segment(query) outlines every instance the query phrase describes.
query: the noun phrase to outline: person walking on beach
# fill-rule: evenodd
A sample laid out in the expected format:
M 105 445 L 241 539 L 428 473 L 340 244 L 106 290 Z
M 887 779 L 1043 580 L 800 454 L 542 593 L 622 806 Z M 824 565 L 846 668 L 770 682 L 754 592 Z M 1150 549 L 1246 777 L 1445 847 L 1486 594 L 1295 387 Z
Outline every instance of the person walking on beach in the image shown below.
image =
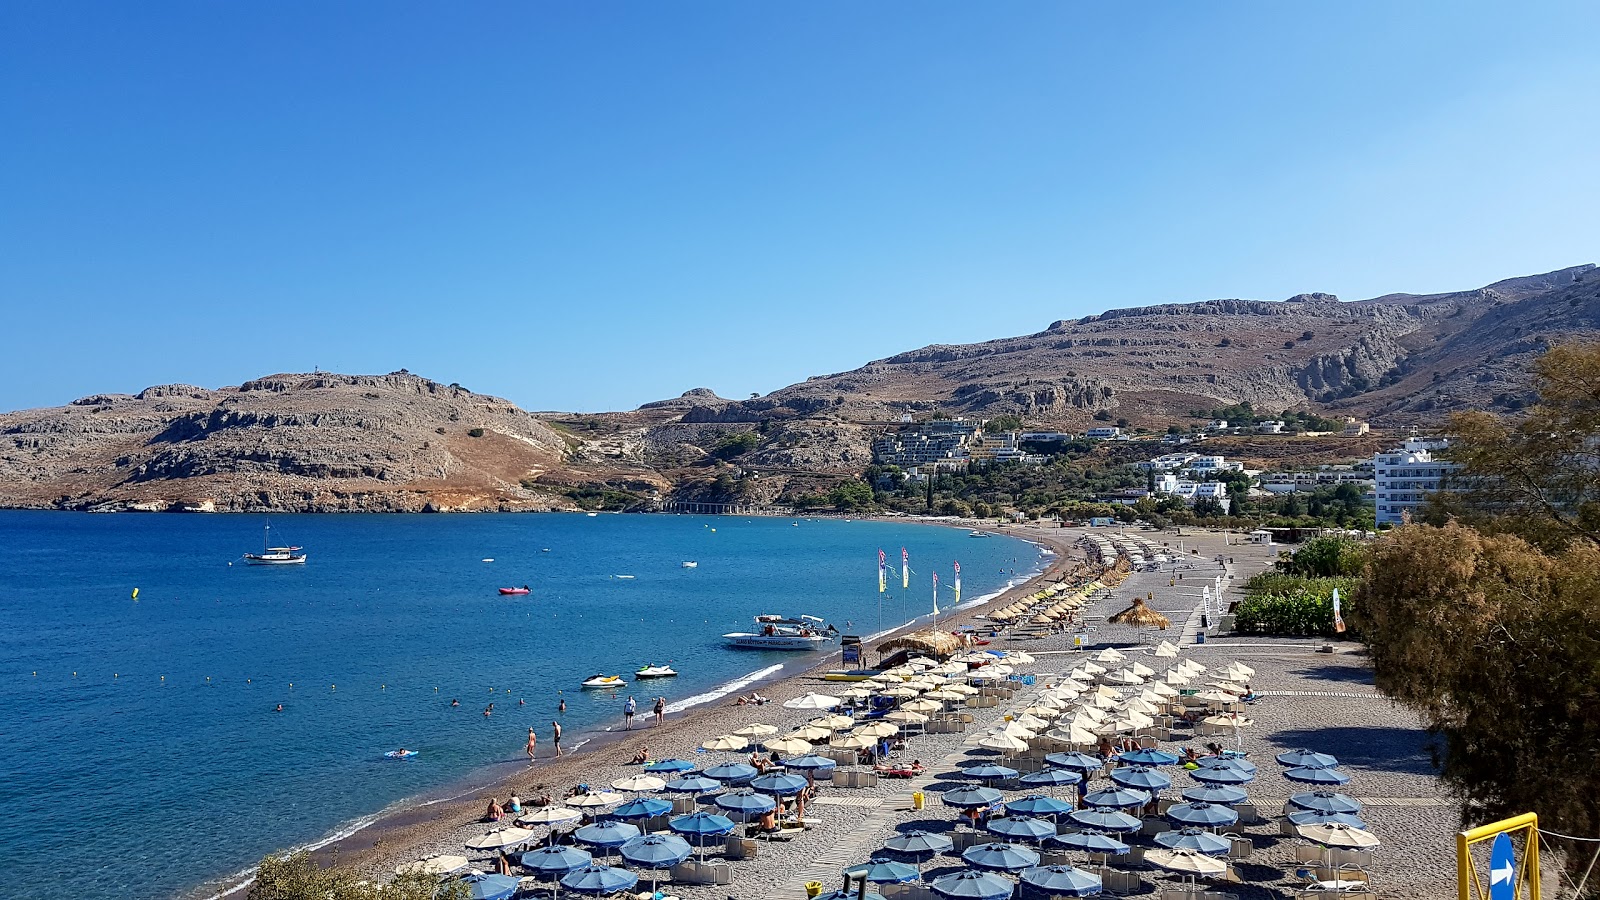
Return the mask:
M 532 765 L 535 758 L 537 740 L 535 730 L 531 725 L 528 731 L 528 736 L 526 746 L 526 753 Z
M 553 743 L 557 757 L 562 757 L 562 753 L 561 744 L 562 728 L 559 722 L 552 720 L 553 738 Z
M 653 711 L 656 726 L 664 725 L 664 719 L 666 704 L 664 696 L 658 696 L 655 701 Z
M 637 704 L 635 699 L 631 694 L 626 699 L 624 708 L 625 730 L 631 730 L 631 723 L 636 712 Z

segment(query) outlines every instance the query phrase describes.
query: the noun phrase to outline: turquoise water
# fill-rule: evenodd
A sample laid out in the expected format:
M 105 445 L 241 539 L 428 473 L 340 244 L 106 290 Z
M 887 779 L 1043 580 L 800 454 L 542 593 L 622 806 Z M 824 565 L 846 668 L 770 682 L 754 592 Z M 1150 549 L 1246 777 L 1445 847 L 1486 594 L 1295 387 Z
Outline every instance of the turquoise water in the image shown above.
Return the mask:
M 273 537 L 309 548 L 305 567 L 263 568 L 228 563 L 260 545 L 261 517 L 0 512 L 0 829 L 0 897 L 158 898 L 236 873 L 269 852 L 316 841 L 405 798 L 419 796 L 521 755 L 529 725 L 537 726 L 544 753 L 560 695 L 566 746 L 619 720 L 623 695 L 579 690 L 589 673 L 625 674 L 648 663 L 671 661 L 682 676 L 644 684 L 639 707 L 663 692 L 676 708 L 772 665 L 803 669 L 806 656 L 725 649 L 719 635 L 746 628 L 755 613 L 812 613 L 866 635 L 929 611 L 933 571 L 948 585 L 951 560 L 961 561 L 966 598 L 988 594 L 1038 567 L 1038 549 L 1007 538 L 972 539 L 961 530 L 893 523 L 617 515 L 287 515 L 274 519 Z M 912 591 L 876 593 L 876 550 L 897 563 L 901 545 L 913 555 Z M 382 753 L 401 746 L 422 751 L 409 761 L 386 761 Z M 530 597 L 501 598 L 495 588 L 526 584 Z

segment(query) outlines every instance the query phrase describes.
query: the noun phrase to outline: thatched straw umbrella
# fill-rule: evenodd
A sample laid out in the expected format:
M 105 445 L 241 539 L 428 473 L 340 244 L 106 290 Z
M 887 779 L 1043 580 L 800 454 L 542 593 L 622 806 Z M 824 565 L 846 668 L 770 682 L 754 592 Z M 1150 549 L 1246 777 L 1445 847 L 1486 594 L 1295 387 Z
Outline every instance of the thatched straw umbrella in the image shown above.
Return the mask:
M 1172 624 L 1167 617 L 1150 608 L 1142 598 L 1135 598 L 1131 606 L 1109 617 L 1107 621 L 1112 624 L 1134 625 L 1140 629 L 1142 642 L 1146 630 L 1153 628 L 1165 630 Z
M 904 649 L 918 652 L 937 657 L 947 657 L 956 653 L 964 648 L 963 641 L 948 632 L 938 631 L 922 631 L 889 640 L 877 646 L 877 653 L 882 654 Z

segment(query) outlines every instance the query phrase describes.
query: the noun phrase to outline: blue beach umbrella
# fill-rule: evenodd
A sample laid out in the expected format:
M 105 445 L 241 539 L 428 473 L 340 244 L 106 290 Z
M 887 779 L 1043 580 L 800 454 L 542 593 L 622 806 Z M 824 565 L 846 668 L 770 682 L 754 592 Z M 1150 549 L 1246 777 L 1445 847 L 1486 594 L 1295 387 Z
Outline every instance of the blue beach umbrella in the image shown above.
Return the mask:
M 1341 824 L 1358 829 L 1366 830 L 1368 826 L 1366 822 L 1354 814 L 1330 812 L 1319 812 L 1302 809 L 1289 813 L 1287 817 L 1290 823 L 1296 826 L 1331 824 Z
M 1093 830 L 1086 830 L 1076 833 L 1060 835 L 1053 839 L 1056 843 L 1067 848 L 1084 852 L 1117 855 L 1130 853 L 1130 846 L 1101 831 Z
M 1018 875 L 1021 883 L 1051 896 L 1090 896 L 1100 894 L 1103 883 L 1098 875 L 1066 865 L 1032 867 L 1024 870 Z
M 615 808 L 610 814 L 613 818 L 625 820 L 651 818 L 664 815 L 672 810 L 672 802 L 654 798 L 639 798 L 623 804 Z
M 1120 754 L 1117 758 L 1123 764 L 1145 766 L 1161 766 L 1174 765 L 1179 761 L 1180 757 L 1169 752 L 1153 748 L 1145 748 Z
M 625 890 L 630 890 L 638 885 L 638 876 L 632 872 L 620 868 L 591 864 L 563 876 L 559 882 L 562 887 L 578 893 L 597 895 L 610 894 Z
M 821 893 L 815 900 L 886 900 L 883 896 L 877 892 L 869 891 L 863 895 L 854 890 L 847 892 L 840 890 Z
M 968 847 L 962 854 L 963 861 L 982 869 L 1005 871 L 1016 871 L 1040 864 L 1040 857 L 1038 853 L 1024 846 L 1007 842 L 994 842 Z
M 1255 775 L 1259 769 L 1255 764 L 1240 756 L 1222 755 L 1209 755 L 1200 757 L 1195 761 L 1201 769 L 1229 768 Z
M 634 837 L 621 845 L 621 855 L 630 864 L 653 869 L 669 868 L 683 861 L 692 853 L 692 849 L 686 841 L 677 835 L 656 833 Z
M 1231 849 L 1231 841 L 1199 828 L 1185 828 L 1180 830 L 1164 832 L 1156 835 L 1153 840 L 1163 848 L 1189 850 L 1206 855 L 1226 855 Z
M 1076 810 L 1068 816 L 1071 820 L 1082 827 L 1096 830 L 1112 832 L 1130 832 L 1139 830 L 1143 825 L 1140 819 L 1117 810 L 1105 808 L 1090 808 Z
M 519 878 L 497 874 L 475 874 L 461 879 L 468 887 L 469 900 L 508 900 L 516 893 L 519 883 Z
M 648 773 L 678 773 L 694 771 L 697 767 L 694 763 L 680 759 L 666 759 L 646 764 L 643 770 Z
M 1131 808 L 1143 806 L 1151 802 L 1152 796 L 1148 791 L 1118 787 L 1116 788 L 1106 788 L 1089 793 L 1083 798 L 1085 806 L 1093 807 Z
M 1098 770 L 1104 766 L 1105 761 L 1099 757 L 1075 751 L 1073 752 L 1061 752 L 1048 754 L 1044 759 L 1047 764 L 1086 772 Z
M 612 819 L 581 827 L 573 832 L 576 840 L 587 845 L 607 849 L 618 847 L 631 838 L 639 836 L 641 832 L 639 828 L 624 821 Z
M 1328 767 L 1337 766 L 1338 762 L 1337 758 L 1331 755 L 1313 751 L 1308 749 L 1296 749 L 1279 754 L 1274 758 L 1278 763 L 1286 767 L 1299 767 L 1303 766 Z
M 696 794 L 719 790 L 723 787 L 722 783 L 713 779 L 697 774 L 692 774 L 666 782 L 663 788 L 667 792 Z
M 702 837 L 709 836 L 726 835 L 735 829 L 735 823 L 723 816 L 704 812 L 697 812 L 672 818 L 667 825 L 674 832 Z
M 759 773 L 755 767 L 744 763 L 726 763 L 706 769 L 702 774 L 707 778 L 714 779 L 720 782 L 734 782 L 746 780 L 753 778 Z
M 1079 771 L 1062 768 L 1047 768 L 1040 771 L 1022 776 L 1019 780 L 1021 784 L 1031 787 L 1053 787 L 1078 784 L 1084 780 L 1083 774 Z
M 985 764 L 961 769 L 961 775 L 986 781 L 1014 778 L 1019 774 L 1018 770 L 1003 766 L 991 764 Z
M 1156 793 L 1172 786 L 1171 778 L 1151 768 L 1142 766 L 1131 766 L 1114 770 L 1110 776 L 1113 782 L 1124 787 Z
M 522 867 L 529 870 L 536 876 L 548 879 L 558 877 L 593 863 L 593 857 L 589 852 L 569 846 L 551 845 L 523 853 L 519 860 Z
M 837 762 L 830 758 L 812 754 L 784 761 L 783 768 L 805 770 L 809 769 L 818 770 L 832 769 L 837 766 Z
M 1055 835 L 1058 829 L 1052 824 L 1039 819 L 1026 816 L 1008 816 L 990 820 L 985 829 L 991 833 L 1009 840 L 1038 842 Z
M 756 791 L 766 794 L 785 796 L 799 793 L 807 787 L 807 778 L 793 774 L 772 772 L 758 777 L 750 782 L 749 786 Z
M 721 795 L 715 801 L 716 805 L 725 810 L 747 817 L 753 815 L 761 815 L 776 808 L 776 801 L 770 796 L 747 789 Z
M 902 884 L 919 880 L 921 873 L 915 866 L 889 860 L 875 858 L 864 864 L 844 869 L 843 874 L 853 879 L 859 879 L 874 884 L 884 884 L 889 883 Z
M 1006 813 L 1014 815 L 1047 816 L 1053 817 L 1068 814 L 1076 808 L 1073 804 L 1052 797 L 1038 796 L 1030 796 L 1005 803 Z
M 959 808 L 972 808 L 992 805 L 1002 800 L 1004 795 L 994 788 L 975 786 L 969 786 L 945 791 L 940 798 L 946 805 Z
M 1233 808 L 1224 805 L 1201 802 L 1191 802 L 1170 806 L 1165 814 L 1167 818 L 1180 825 L 1210 828 L 1236 824 L 1240 816 Z
M 1309 784 L 1326 785 L 1341 785 L 1350 781 L 1350 776 L 1333 768 L 1313 767 L 1308 766 L 1291 768 L 1284 771 L 1284 777 L 1292 781 Z
M 1248 801 L 1248 795 L 1241 789 L 1224 785 L 1202 785 L 1198 787 L 1185 788 L 1180 794 L 1185 801 L 1214 803 L 1226 805 L 1232 805 Z
M 1296 793 L 1290 796 L 1288 803 L 1299 809 L 1318 812 L 1357 814 L 1362 810 L 1359 802 L 1341 793 L 1319 790 L 1320 791 Z
M 1248 783 L 1254 780 L 1255 774 L 1234 768 L 1222 766 L 1209 768 L 1204 767 L 1190 771 L 1191 778 L 1204 784 L 1217 785 L 1238 785 Z
M 912 855 L 948 853 L 953 850 L 953 841 L 945 835 L 918 830 L 914 830 L 894 835 L 885 841 L 885 848 L 892 851 Z
M 938 877 L 931 882 L 930 887 L 938 895 L 955 900 L 1004 900 L 1012 895 L 1015 889 L 1014 883 L 1005 877 L 990 872 L 963 870 Z

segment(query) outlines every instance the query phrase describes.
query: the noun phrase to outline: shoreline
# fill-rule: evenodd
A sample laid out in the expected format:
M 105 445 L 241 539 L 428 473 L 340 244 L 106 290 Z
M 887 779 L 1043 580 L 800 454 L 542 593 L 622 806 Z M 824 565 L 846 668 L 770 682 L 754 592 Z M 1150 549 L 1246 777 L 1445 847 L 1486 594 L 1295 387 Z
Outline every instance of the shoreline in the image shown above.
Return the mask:
M 647 712 L 635 719 L 639 727 L 626 731 L 618 725 L 576 733 L 577 744 L 561 757 L 540 755 L 534 765 L 512 762 L 489 763 L 460 778 L 341 825 L 322 838 L 290 849 L 308 850 L 319 863 L 352 868 L 374 876 L 391 874 L 393 867 L 432 852 L 443 838 L 460 829 L 479 826 L 487 797 L 505 797 L 514 791 L 526 796 L 556 792 L 585 779 L 584 772 L 623 765 L 634 742 L 681 741 L 685 732 L 697 729 L 691 747 L 717 731 L 703 728 L 720 711 L 746 709 L 724 701 L 735 694 L 759 688 L 776 702 L 818 688 L 821 673 L 840 666 L 841 649 L 782 663 L 768 676 L 759 675 L 774 666 L 763 667 L 687 700 L 708 694 L 718 695 L 676 710 L 669 704 L 665 724 L 654 727 Z M 964 625 L 984 609 L 1034 592 L 1071 562 L 1076 536 L 1034 526 L 1003 526 L 969 520 L 898 517 L 850 517 L 855 519 L 932 525 L 1017 538 L 1041 551 L 1035 566 L 1027 576 L 990 595 L 965 601 L 940 615 L 940 626 Z M 214 900 L 241 896 L 254 880 L 254 866 L 198 884 L 176 895 L 183 900 Z M 929 612 L 887 630 L 861 637 L 874 645 L 893 636 L 927 627 L 933 614 Z

